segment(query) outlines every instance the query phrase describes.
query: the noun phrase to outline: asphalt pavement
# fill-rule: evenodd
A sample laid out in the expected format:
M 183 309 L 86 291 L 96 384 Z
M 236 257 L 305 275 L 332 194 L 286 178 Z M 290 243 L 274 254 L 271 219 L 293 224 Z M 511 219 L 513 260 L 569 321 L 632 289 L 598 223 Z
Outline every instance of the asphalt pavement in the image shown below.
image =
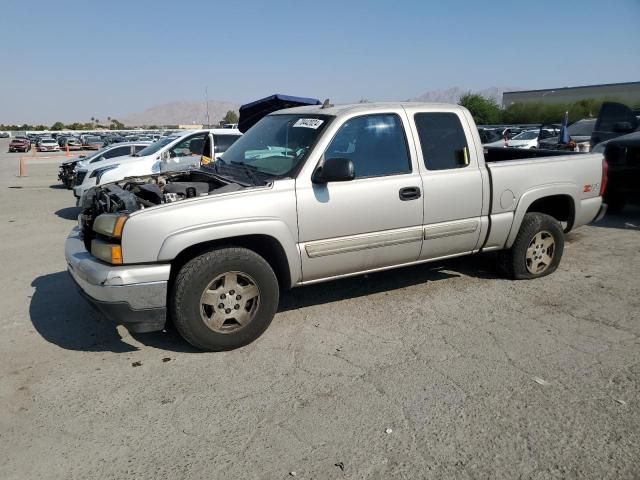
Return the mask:
M 245 348 L 225 353 L 199 353 L 172 331 L 133 336 L 103 319 L 81 299 L 66 271 L 62 245 L 78 214 L 71 194 L 56 179 L 59 158 L 28 158 L 24 178 L 17 178 L 19 154 L 7 154 L 7 140 L 0 140 L 0 253 L 3 263 L 0 285 L 0 469 L 1 479 L 287 479 L 393 479 L 640 478 L 640 209 L 638 205 L 568 235 L 563 261 L 555 274 L 535 281 L 509 281 L 497 275 L 492 256 L 478 256 L 392 271 L 293 290 L 285 295 L 279 312 L 264 336 Z

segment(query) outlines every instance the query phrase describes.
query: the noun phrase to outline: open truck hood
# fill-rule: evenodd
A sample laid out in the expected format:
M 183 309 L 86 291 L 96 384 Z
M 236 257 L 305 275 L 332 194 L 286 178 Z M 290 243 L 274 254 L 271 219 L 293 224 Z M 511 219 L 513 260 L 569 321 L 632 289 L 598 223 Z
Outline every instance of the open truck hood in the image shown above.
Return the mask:
M 292 96 L 277 94 L 269 96 L 241 106 L 239 110 L 239 118 L 238 129 L 243 133 L 265 116 L 273 112 L 287 108 L 311 105 L 320 105 L 321 103 L 318 99 Z

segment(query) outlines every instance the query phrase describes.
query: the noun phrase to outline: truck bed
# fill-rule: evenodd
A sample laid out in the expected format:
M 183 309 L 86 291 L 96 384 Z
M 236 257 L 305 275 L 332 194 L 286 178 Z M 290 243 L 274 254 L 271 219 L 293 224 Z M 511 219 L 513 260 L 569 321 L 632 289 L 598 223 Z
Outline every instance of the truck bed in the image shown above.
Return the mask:
M 601 204 L 600 193 L 600 184 L 603 172 L 603 155 L 598 153 L 584 153 L 496 148 L 497 153 L 485 153 L 486 165 L 490 175 L 491 189 L 490 209 L 493 226 L 491 233 L 496 239 L 505 234 L 508 225 L 510 241 L 515 237 L 515 232 L 511 228 L 511 224 L 518 225 L 527 209 L 529 198 L 536 198 L 539 191 L 545 191 L 545 197 L 565 199 L 558 203 L 560 211 L 556 212 L 556 218 L 567 218 L 566 231 L 591 222 L 597 214 Z M 500 158 L 492 161 L 491 154 Z
M 577 155 L 583 154 L 582 152 L 578 152 L 558 150 L 534 149 L 511 148 L 497 147 L 485 147 L 484 150 L 485 163 L 492 163 L 513 160 L 546 157 Z

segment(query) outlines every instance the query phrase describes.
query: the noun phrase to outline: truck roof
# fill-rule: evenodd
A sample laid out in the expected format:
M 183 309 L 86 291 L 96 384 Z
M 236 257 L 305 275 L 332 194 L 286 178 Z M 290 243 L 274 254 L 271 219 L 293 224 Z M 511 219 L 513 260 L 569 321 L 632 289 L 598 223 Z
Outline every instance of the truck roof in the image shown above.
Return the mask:
M 280 110 L 272 114 L 319 114 L 336 116 L 347 113 L 367 112 L 392 108 L 403 108 L 407 107 L 414 108 L 423 108 L 431 110 L 437 109 L 443 111 L 456 111 L 464 108 L 458 105 L 446 103 L 422 102 L 375 102 L 371 103 L 359 103 L 355 104 L 333 105 L 324 109 L 322 105 L 304 106 Z

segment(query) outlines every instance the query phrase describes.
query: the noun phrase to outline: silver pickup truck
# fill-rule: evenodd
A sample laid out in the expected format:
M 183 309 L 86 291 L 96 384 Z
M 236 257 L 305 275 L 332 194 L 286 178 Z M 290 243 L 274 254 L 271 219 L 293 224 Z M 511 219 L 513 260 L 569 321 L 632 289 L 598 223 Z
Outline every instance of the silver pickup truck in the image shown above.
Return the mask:
M 481 252 L 498 251 L 499 265 L 513 279 L 532 279 L 555 272 L 563 254 L 564 232 L 599 219 L 607 207 L 602 203 L 607 165 L 601 154 L 572 154 L 512 149 L 483 150 L 477 129 L 469 112 L 460 106 L 443 104 L 398 103 L 325 106 L 291 108 L 266 115 L 214 163 L 193 171 L 133 178 L 91 189 L 85 198 L 78 225 L 66 240 L 66 256 L 69 272 L 87 298 L 106 315 L 137 333 L 162 329 L 168 316 L 188 342 L 204 350 L 225 350 L 245 345 L 260 336 L 277 312 L 280 290 L 339 278 Z

